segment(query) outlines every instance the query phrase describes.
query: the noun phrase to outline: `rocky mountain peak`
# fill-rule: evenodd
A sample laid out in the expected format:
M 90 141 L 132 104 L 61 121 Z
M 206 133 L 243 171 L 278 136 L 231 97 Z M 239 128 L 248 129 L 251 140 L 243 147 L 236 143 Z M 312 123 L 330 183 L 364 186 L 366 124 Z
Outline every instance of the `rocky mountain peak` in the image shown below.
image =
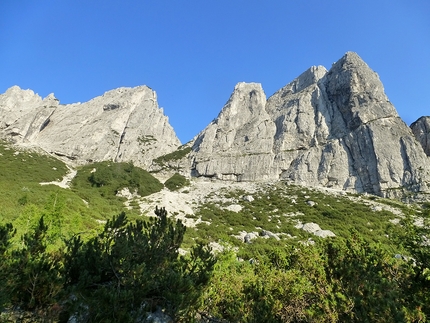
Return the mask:
M 188 159 L 191 176 L 238 181 L 270 181 L 283 180 L 301 185 L 323 187 L 388 196 L 405 189 L 411 191 L 429 191 L 430 175 L 430 134 L 430 117 L 421 118 L 409 128 L 400 118 L 385 93 L 379 77 L 356 53 L 348 52 L 328 70 L 322 66 L 313 66 L 268 98 L 260 83 L 238 83 L 217 117 L 192 142 Z M 176 150 L 180 143 L 162 110 L 158 106 L 156 93 L 146 85 L 132 88 L 124 87 L 109 91 L 87 102 L 61 105 L 52 93 L 43 99 L 32 91 L 13 87 L 0 96 L 0 135 L 21 145 L 35 145 L 77 163 L 106 160 L 129 161 L 146 168 L 150 166 L 153 159 Z
M 61 105 L 52 93 L 43 100 L 31 91 L 27 92 L 14 88 L 0 97 L 0 116 L 6 116 L 8 121 L 1 124 L 0 129 L 1 135 L 19 144 L 26 145 L 33 145 L 77 163 L 106 160 L 123 161 L 132 161 L 137 165 L 145 167 L 149 166 L 154 158 L 174 151 L 181 144 L 162 110 L 158 106 L 156 93 L 147 86 L 141 86 L 133 88 L 121 88 L 110 91 L 87 102 Z
M 228 127 L 233 128 L 241 123 L 245 120 L 249 120 L 262 113 L 263 113 L 266 102 L 266 96 L 260 83 L 249 83 L 241 82 L 236 85 L 232 94 L 231 94 L 230 98 L 217 117 L 215 122 L 219 125 L 228 125 Z M 235 122 L 232 123 L 233 119 Z
M 327 71 L 323 66 L 312 67 L 270 97 L 266 102 L 261 94 L 251 101 L 251 92 L 262 93 L 261 86 L 257 88 L 243 84 L 238 85 L 217 119 L 201 132 L 194 144 L 190 155 L 193 175 L 240 181 L 253 180 L 285 180 L 308 186 L 318 186 L 383 195 L 391 194 L 400 188 L 416 191 L 429 189 L 430 173 L 428 159 L 413 136 L 410 130 L 399 117 L 395 109 L 386 96 L 380 78 L 356 53 L 348 52 Z
M 397 112 L 384 93 L 384 89 L 379 77 L 356 53 L 348 52 L 337 62 L 332 67 L 327 74 L 324 84 L 329 100 L 341 113 L 344 120 L 350 130 L 356 129 L 359 125 L 364 124 L 377 119 L 389 117 L 398 117 Z
M 43 104 L 46 105 L 57 105 L 59 104 L 59 100 L 54 96 L 54 93 L 51 93 L 43 99 Z

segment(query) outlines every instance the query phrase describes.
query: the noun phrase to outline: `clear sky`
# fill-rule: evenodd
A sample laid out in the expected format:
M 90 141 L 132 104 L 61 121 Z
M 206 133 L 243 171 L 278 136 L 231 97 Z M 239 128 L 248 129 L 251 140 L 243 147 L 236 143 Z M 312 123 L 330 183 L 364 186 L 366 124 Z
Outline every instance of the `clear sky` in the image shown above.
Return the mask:
M 430 0 L 171 0 L 0 0 L 0 94 L 15 84 L 25 89 L 31 89 L 43 97 L 53 92 L 61 103 L 85 102 L 116 87 L 146 85 L 157 91 L 159 105 L 163 108 L 182 143 L 189 141 L 217 116 L 233 90 L 236 82 L 260 82 L 268 97 L 313 65 L 323 65 L 328 68 L 348 51 L 355 51 L 379 74 L 389 98 L 407 125 L 424 115 L 430 115 Z

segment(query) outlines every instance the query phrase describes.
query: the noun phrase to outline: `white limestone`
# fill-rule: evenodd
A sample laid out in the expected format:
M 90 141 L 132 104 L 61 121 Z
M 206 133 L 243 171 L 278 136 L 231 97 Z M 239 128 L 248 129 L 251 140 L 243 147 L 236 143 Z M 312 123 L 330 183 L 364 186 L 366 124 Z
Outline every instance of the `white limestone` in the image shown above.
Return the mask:
M 194 143 L 189 158 L 193 176 L 211 177 L 223 180 L 250 181 L 284 180 L 306 186 L 323 187 L 356 192 L 365 192 L 386 196 L 396 195 L 400 188 L 415 192 L 419 191 L 428 192 L 430 179 L 430 163 L 411 131 L 401 119 L 385 94 L 379 78 L 356 53 L 348 52 L 328 71 L 321 66 L 311 68 L 267 99 L 260 84 L 252 83 L 239 83 L 218 117 L 199 134 Z
M 141 86 L 133 88 L 121 88 L 110 91 L 85 103 L 61 105 L 52 94 L 42 100 L 38 95 L 29 90 L 23 90 L 15 86 L 0 96 L 0 135 L 20 145 L 34 145 L 58 156 L 65 157 L 68 161 L 80 164 L 95 161 L 111 160 L 116 161 L 133 161 L 137 166 L 148 167 L 154 158 L 175 151 L 180 143 L 162 110 L 158 107 L 156 93 L 146 86 Z

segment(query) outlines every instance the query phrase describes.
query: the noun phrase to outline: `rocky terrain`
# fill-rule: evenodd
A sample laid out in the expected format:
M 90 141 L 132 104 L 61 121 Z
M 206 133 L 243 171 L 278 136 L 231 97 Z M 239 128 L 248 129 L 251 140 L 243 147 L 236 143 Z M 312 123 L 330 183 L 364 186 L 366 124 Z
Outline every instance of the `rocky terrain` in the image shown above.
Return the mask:
M 31 90 L 23 90 L 15 85 L 4 94 L 0 96 L 0 132 L 2 136 L 20 145 L 40 147 L 46 151 L 65 158 L 70 162 L 81 164 L 90 162 L 108 160 L 119 161 L 132 161 L 137 165 L 147 168 L 154 158 L 176 150 L 180 142 L 162 110 L 158 107 L 156 93 L 146 86 L 142 86 L 134 88 L 121 88 L 110 91 L 85 103 L 81 103 L 62 105 L 52 94 L 43 99 Z
M 0 230 L 2 236 L 0 276 L 7 284 L 0 285 L 0 321 L 52 321 L 85 322 L 89 320 L 142 322 L 146 319 L 161 322 L 181 321 L 214 322 L 262 321 L 281 322 L 298 312 L 297 320 L 304 320 L 309 313 L 319 313 L 308 320 L 338 322 L 361 321 L 384 316 L 382 321 L 417 321 L 429 316 L 428 269 L 429 169 L 430 117 L 422 117 L 409 127 L 403 122 L 386 96 L 378 76 L 354 53 L 348 53 L 328 70 L 321 66 L 311 68 L 267 99 L 260 83 L 239 83 L 218 117 L 190 142 L 182 146 L 157 103 L 155 92 L 145 86 L 112 90 L 88 102 L 63 105 L 52 95 L 43 99 L 32 91 L 13 87 L 0 96 L 0 195 L 2 199 Z M 320 304 L 334 304 L 322 312 Z M 286 316 L 279 320 L 280 305 Z M 386 197 L 401 196 L 401 201 Z
M 62 105 L 52 94 L 43 99 L 31 91 L 13 87 L 0 96 L 0 136 L 21 146 L 35 146 L 65 159 L 73 165 L 105 160 L 131 161 L 136 165 L 154 171 L 167 178 L 172 171 L 179 171 L 187 177 L 200 177 L 238 182 L 283 180 L 305 186 L 330 188 L 353 192 L 364 192 L 384 196 L 398 196 L 405 191 L 429 193 L 430 173 L 430 117 L 422 117 L 409 128 L 401 119 L 386 95 L 379 77 L 356 53 L 348 52 L 328 70 L 322 66 L 314 66 L 268 98 L 259 83 L 238 83 L 229 99 L 217 117 L 184 149 L 183 145 L 180 157 L 170 158 L 170 162 L 161 162 L 157 158 L 176 151 L 180 143 L 162 110 L 158 106 L 155 92 L 145 86 L 112 90 L 85 103 Z

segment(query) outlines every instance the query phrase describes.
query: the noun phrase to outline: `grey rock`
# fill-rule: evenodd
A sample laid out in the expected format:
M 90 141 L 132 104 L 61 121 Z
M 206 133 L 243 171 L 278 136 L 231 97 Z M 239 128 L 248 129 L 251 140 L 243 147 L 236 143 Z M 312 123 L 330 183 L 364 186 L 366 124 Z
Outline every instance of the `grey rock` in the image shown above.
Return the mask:
M 269 238 L 273 238 L 277 240 L 280 240 L 279 236 L 276 234 L 270 231 L 266 230 L 262 230 L 261 232 L 261 236 L 267 238 L 265 237 Z
M 398 115 L 394 107 L 386 96 L 379 78 L 356 53 L 348 52 L 327 71 L 323 66 L 312 67 L 267 99 L 260 84 L 252 83 L 239 83 L 218 117 L 199 134 L 194 142 L 189 158 L 193 176 L 203 176 L 226 180 L 246 181 L 283 180 L 306 186 L 325 187 L 356 192 L 365 192 L 385 196 L 403 187 L 411 191 L 429 191 L 430 173 L 430 163 L 411 131 Z
M 333 237 L 337 236 L 331 231 L 329 230 L 320 230 L 315 232 L 314 231 L 314 235 L 322 238 Z
M 228 206 L 227 205 L 226 209 L 233 212 L 237 213 L 241 211 L 242 210 L 242 206 L 238 204 L 232 204 Z
M 314 235 L 323 238 L 330 237 L 334 237 L 336 236 L 332 231 L 328 230 L 322 230 L 318 224 L 314 223 L 310 223 L 302 224 L 300 223 L 294 227 L 301 229 Z
M 318 231 L 321 231 L 321 229 L 319 225 L 315 223 L 306 223 L 300 228 L 305 231 L 313 234 Z
M 309 200 L 306 202 L 309 206 L 311 206 L 312 207 L 316 205 L 317 203 L 313 201 Z
M 0 135 L 21 145 L 31 145 L 40 147 L 46 151 L 66 158 L 77 163 L 108 160 L 119 161 L 132 161 L 139 166 L 148 167 L 154 158 L 175 151 L 180 143 L 162 110 L 158 107 L 156 93 L 146 86 L 141 86 L 133 88 L 121 88 L 110 91 L 85 103 L 61 105 L 52 94 L 42 100 L 38 95 L 29 90 L 22 90 L 16 86 L 7 90 L 5 94 L 0 95 Z
M 427 156 L 430 156 L 430 116 L 423 116 L 413 123 L 411 125 L 411 129 L 415 137 L 421 145 L 425 152 Z
M 254 197 L 251 195 L 246 195 L 242 197 L 243 200 L 249 202 L 250 202 L 254 201 Z
M 274 125 L 264 108 L 266 103 L 266 97 L 260 84 L 254 83 L 238 83 L 232 95 L 216 119 L 198 135 L 193 145 L 190 157 L 192 164 L 193 176 L 200 176 L 213 177 L 224 180 L 247 181 L 270 178 L 270 165 L 273 161 L 274 155 L 270 153 L 274 134 L 276 130 Z
M 174 322 L 172 318 L 166 314 L 160 309 L 159 308 L 154 312 L 152 313 L 148 313 L 148 314 L 145 320 L 141 321 L 143 322 L 146 323 L 172 323 Z
M 254 238 L 255 240 L 258 236 L 258 233 L 254 232 L 249 232 L 251 233 L 246 233 L 243 239 L 244 242 L 247 243 L 251 243 Z

